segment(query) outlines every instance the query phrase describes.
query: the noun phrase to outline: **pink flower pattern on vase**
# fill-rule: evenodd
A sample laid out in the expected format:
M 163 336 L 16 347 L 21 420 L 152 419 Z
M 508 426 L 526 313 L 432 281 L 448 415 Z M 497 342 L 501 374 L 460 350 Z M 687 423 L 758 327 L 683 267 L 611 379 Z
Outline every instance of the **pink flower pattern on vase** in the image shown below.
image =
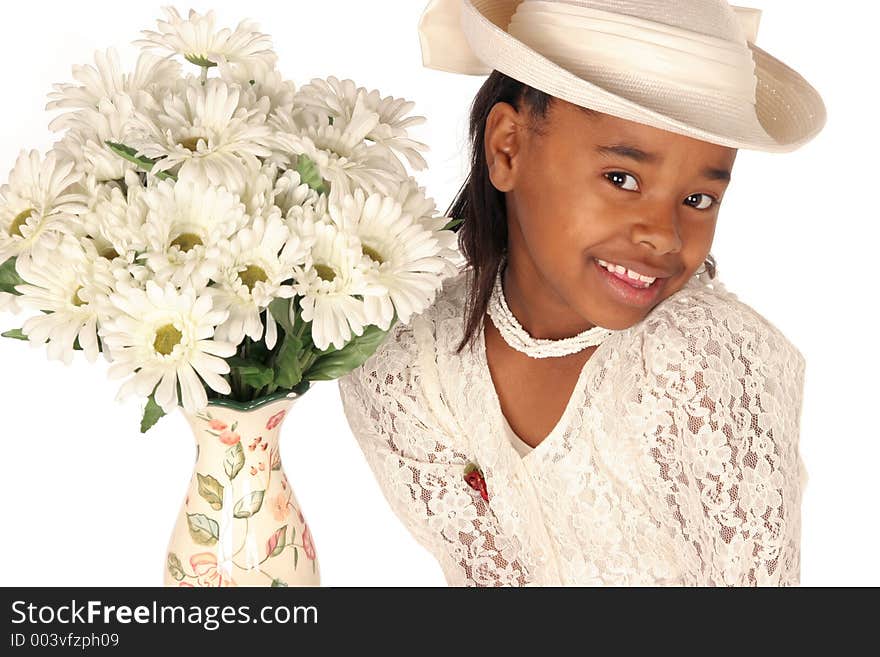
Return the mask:
M 218 436 L 220 441 L 227 445 L 233 445 L 240 441 L 240 435 L 231 431 L 225 430 Z
M 164 581 L 168 586 L 279 586 L 320 584 L 320 571 L 313 538 L 281 463 L 278 441 L 282 422 L 297 397 L 287 396 L 257 404 L 246 410 L 212 402 L 203 412 L 194 415 L 182 410 L 194 433 L 198 445 L 195 471 L 169 544 Z M 301 564 L 300 551 L 306 556 Z
M 230 576 L 225 576 L 220 573 L 216 556 L 210 552 L 202 552 L 190 556 L 190 563 L 195 575 L 195 578 L 199 586 L 208 587 L 233 586 L 236 585 Z

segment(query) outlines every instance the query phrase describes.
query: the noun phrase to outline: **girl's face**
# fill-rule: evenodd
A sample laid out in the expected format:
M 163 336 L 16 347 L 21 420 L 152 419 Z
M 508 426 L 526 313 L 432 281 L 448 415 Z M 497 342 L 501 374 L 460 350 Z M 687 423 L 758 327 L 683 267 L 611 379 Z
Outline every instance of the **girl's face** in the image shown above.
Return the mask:
M 546 117 L 534 126 L 526 108 L 519 112 L 507 103 L 496 103 L 488 118 L 484 142 L 492 185 L 505 193 L 508 217 L 509 265 L 504 284 L 509 306 L 534 337 L 561 338 L 597 325 L 616 330 L 627 328 L 643 319 L 655 305 L 681 288 L 703 264 L 711 248 L 721 200 L 727 187 L 737 150 L 683 136 L 604 114 L 592 116 L 574 104 L 554 98 Z M 598 265 L 597 258 L 659 279 L 647 290 L 637 290 Z

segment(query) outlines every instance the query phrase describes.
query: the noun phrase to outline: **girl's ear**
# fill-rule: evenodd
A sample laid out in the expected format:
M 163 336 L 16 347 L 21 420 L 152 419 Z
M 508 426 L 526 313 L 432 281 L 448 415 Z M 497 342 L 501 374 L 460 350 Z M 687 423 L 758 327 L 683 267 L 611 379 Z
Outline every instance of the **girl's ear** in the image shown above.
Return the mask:
M 485 156 L 489 172 L 489 177 L 494 187 L 501 192 L 508 192 L 515 188 L 517 170 L 520 159 L 518 156 L 522 149 L 525 130 L 519 112 L 510 104 L 500 101 L 492 107 L 487 118 L 484 136 Z

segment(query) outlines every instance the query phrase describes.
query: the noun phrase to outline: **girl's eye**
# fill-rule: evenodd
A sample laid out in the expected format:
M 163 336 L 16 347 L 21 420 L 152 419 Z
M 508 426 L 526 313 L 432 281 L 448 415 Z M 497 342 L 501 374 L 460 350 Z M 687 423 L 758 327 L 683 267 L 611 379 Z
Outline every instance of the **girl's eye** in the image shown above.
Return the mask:
M 629 191 L 636 191 L 638 188 L 638 183 L 633 175 L 622 172 L 610 172 L 604 175 L 610 182 L 621 189 Z M 699 210 L 707 210 L 717 203 L 717 199 L 707 194 L 701 193 L 690 195 L 686 200 L 686 203 Z M 625 186 L 627 179 L 632 179 L 631 187 Z
M 626 190 L 633 191 L 638 187 L 636 179 L 630 174 L 622 172 L 610 172 L 604 175 L 614 185 Z M 616 181 L 621 179 L 626 180 L 626 178 L 632 179 L 635 185 L 635 188 L 625 187 L 617 183 Z
M 689 196 L 686 202 L 690 202 L 692 199 L 696 199 L 697 203 L 691 206 L 701 210 L 708 210 L 716 201 L 713 197 L 707 194 L 700 193 Z M 700 197 L 703 197 L 701 201 Z

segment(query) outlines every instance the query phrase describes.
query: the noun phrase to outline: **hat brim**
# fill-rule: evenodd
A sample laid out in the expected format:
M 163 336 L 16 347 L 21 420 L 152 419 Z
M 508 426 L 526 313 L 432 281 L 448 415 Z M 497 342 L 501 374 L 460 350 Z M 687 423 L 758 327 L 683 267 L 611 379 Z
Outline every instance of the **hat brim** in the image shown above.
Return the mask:
M 487 73 L 494 69 L 522 82 L 561 99 L 622 118 L 724 146 L 771 152 L 790 152 L 809 142 L 821 131 L 827 120 L 826 108 L 818 91 L 798 73 L 753 43 L 747 43 L 753 55 L 757 80 L 755 112 L 743 121 L 725 121 L 723 111 L 708 119 L 698 113 L 675 116 L 609 90 L 562 67 L 521 42 L 505 30 L 521 0 L 464 0 L 461 7 L 460 26 L 470 53 L 485 66 L 485 71 L 470 63 L 469 70 L 457 71 L 474 74 Z M 643 98 L 650 98 L 650 84 L 645 84 Z

